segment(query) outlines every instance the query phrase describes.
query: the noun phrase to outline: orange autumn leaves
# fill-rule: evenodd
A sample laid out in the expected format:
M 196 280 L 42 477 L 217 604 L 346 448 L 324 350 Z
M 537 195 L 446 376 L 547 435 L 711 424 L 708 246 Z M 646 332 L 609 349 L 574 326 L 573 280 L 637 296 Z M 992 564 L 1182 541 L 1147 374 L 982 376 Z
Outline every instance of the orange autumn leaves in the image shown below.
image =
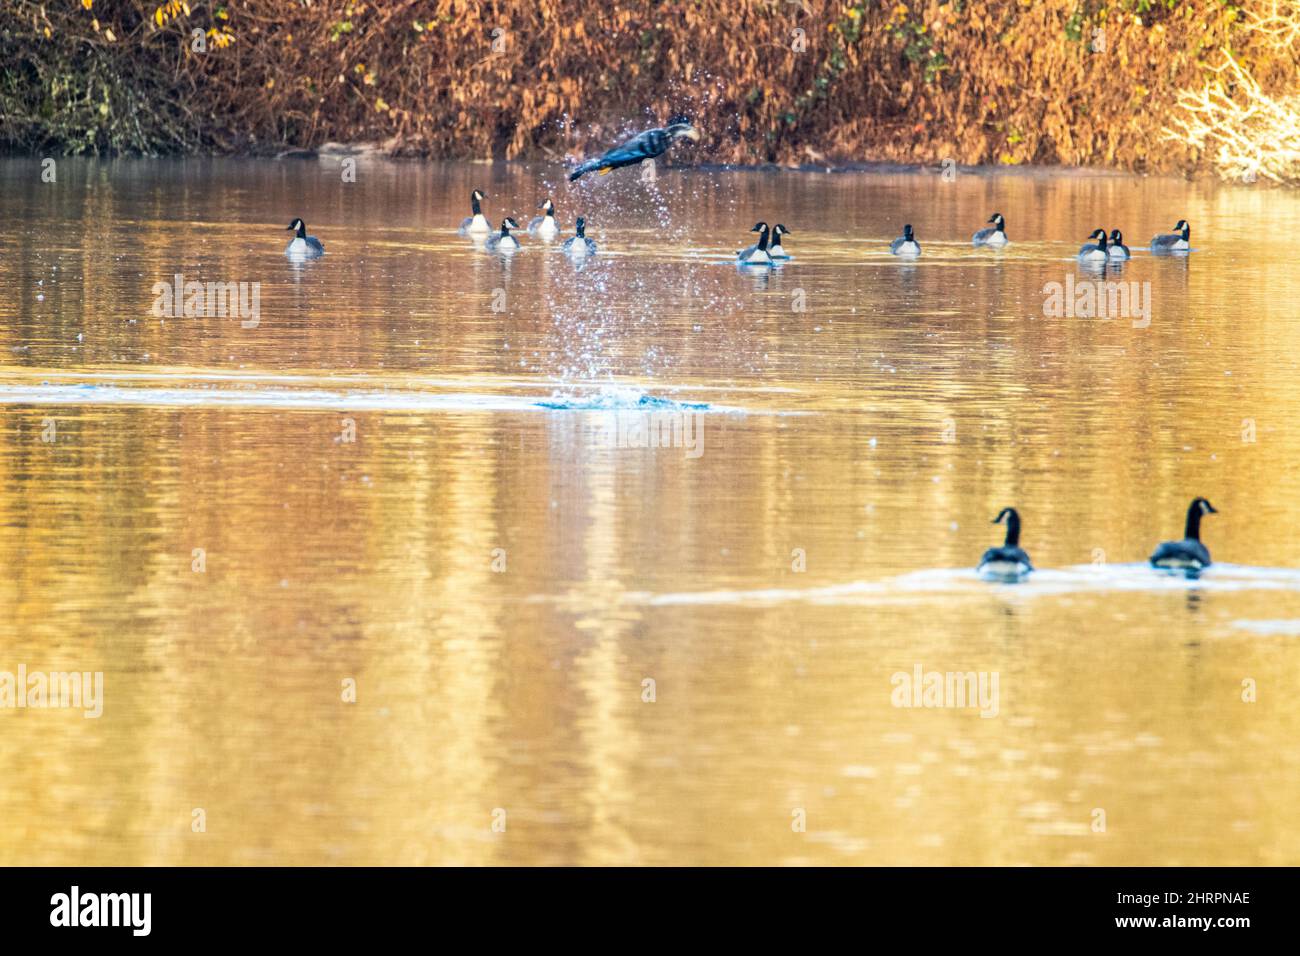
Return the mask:
M 895 161 L 1096 165 L 1156 171 L 1215 164 L 1213 147 L 1167 134 L 1183 92 L 1202 88 L 1228 48 L 1267 91 L 1295 86 L 1295 57 L 1265 43 L 1242 24 L 1254 17 L 1280 30 L 1297 22 L 1300 5 L 1278 0 L 1092 0 L 986 0 L 816 4 L 784 0 L 608 0 L 503 0 L 490 6 L 468 0 L 314 0 L 233 0 L 219 5 L 99 0 L 112 9 L 119 38 L 111 69 L 132 87 L 132 103 L 172 100 L 182 108 L 164 123 L 181 148 L 252 149 L 281 144 L 312 145 L 328 140 L 383 142 L 395 152 L 449 157 L 556 158 L 604 145 L 628 127 L 687 111 L 708 135 L 695 156 L 719 162 Z M 166 56 L 196 28 L 204 30 L 209 55 Z M 148 69 L 162 55 L 168 69 Z

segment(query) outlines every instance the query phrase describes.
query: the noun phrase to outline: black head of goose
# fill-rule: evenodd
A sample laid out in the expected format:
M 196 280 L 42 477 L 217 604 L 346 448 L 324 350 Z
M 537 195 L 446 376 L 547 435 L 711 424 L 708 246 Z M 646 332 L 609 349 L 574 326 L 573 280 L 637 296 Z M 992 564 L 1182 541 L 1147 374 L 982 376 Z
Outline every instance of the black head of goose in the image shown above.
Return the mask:
M 771 236 L 771 241 L 768 250 L 769 256 L 773 259 L 788 259 L 792 257 L 783 249 L 782 242 L 782 236 L 793 234 L 782 224 L 779 223 L 772 227 Z
M 558 234 L 559 229 L 555 214 L 555 206 L 549 197 L 538 206 L 543 212 L 542 216 L 535 217 L 529 222 L 528 233 L 545 238 L 552 238 Z
M 313 258 L 324 254 L 324 246 L 317 237 L 308 235 L 304 221 L 297 217 L 285 229 L 297 232 L 286 248 L 285 255 L 296 258 Z
M 890 250 L 893 255 L 908 257 L 913 257 L 921 255 L 921 247 L 914 237 L 914 233 L 912 224 L 905 224 L 902 236 L 891 241 Z
M 459 232 L 463 235 L 471 234 L 484 236 L 492 231 L 490 224 L 482 212 L 481 203 L 486 197 L 480 190 L 474 189 L 471 194 L 471 216 L 465 218 L 460 225 Z
M 586 221 L 584 217 L 577 217 L 575 225 L 575 236 L 569 238 L 563 243 L 562 250 L 567 254 L 574 257 L 583 257 L 596 254 L 597 246 L 595 242 L 585 236 L 585 227 Z
M 1021 525 L 1020 517 L 1015 508 L 1003 508 L 993 521 L 994 525 L 1005 522 L 1007 529 L 1003 546 L 988 548 L 981 557 L 977 570 L 982 577 L 992 580 L 1012 581 L 1019 580 L 1033 570 L 1028 554 L 1019 545 L 1019 540 Z
M 502 222 L 500 232 L 490 237 L 486 244 L 488 250 L 498 252 L 513 252 L 520 248 L 520 242 L 511 234 L 510 229 L 519 229 L 518 225 L 512 217 L 506 217 Z
M 1155 236 L 1151 242 L 1151 251 L 1159 253 L 1190 251 L 1190 224 L 1184 219 L 1180 219 L 1174 228 L 1174 232 Z
M 1078 252 L 1078 259 L 1087 262 L 1106 262 L 1109 258 L 1107 234 L 1104 229 L 1095 229 L 1088 238 L 1097 240 L 1097 242 L 1083 245 Z
M 981 229 L 972 236 L 972 244 L 976 246 L 986 245 L 991 246 L 1001 246 L 1007 244 L 1008 240 L 1005 229 L 1005 220 L 1002 214 L 995 212 L 988 221 L 992 225 L 988 228 Z
M 1189 506 L 1186 517 L 1183 540 L 1161 542 L 1151 556 L 1149 561 L 1153 567 L 1163 570 L 1176 571 L 1195 574 L 1211 564 L 1209 551 L 1200 540 L 1200 521 L 1205 515 L 1218 513 L 1209 501 L 1202 497 L 1195 497 Z
M 772 260 L 768 250 L 770 231 L 768 225 L 761 221 L 754 225 L 750 231 L 760 233 L 758 243 L 741 251 L 736 255 L 740 265 L 771 265 Z

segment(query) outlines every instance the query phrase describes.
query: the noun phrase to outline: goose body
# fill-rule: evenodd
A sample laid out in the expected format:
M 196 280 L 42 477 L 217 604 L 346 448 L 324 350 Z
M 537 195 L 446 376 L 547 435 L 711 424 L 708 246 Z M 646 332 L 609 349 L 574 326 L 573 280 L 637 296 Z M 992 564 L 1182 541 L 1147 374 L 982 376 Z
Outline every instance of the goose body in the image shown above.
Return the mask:
M 1020 520 L 1018 513 L 1015 508 L 1004 508 L 993 521 L 994 525 L 1005 521 L 1007 528 L 1004 545 L 987 549 L 981 557 L 977 570 L 978 575 L 988 580 L 1017 581 L 1033 570 L 1028 554 L 1019 546 Z
M 1210 554 L 1199 538 L 1201 519 L 1204 515 L 1218 513 L 1206 498 L 1197 497 L 1190 504 L 1186 518 L 1184 539 L 1177 541 L 1169 541 L 1159 544 L 1150 558 L 1151 565 L 1157 569 L 1197 573 L 1211 564 Z
M 285 249 L 285 255 L 294 258 L 314 258 L 324 254 L 324 247 L 320 240 L 313 236 L 309 236 L 306 231 L 305 223 L 299 218 L 290 223 L 286 230 L 295 230 L 296 234 Z
M 569 181 L 575 181 L 585 174 L 596 171 L 603 175 L 615 169 L 631 165 L 637 165 L 647 159 L 652 159 L 662 154 L 678 139 L 683 137 L 698 142 L 701 134 L 688 122 L 682 119 L 671 123 L 666 128 L 657 128 L 645 131 L 606 152 L 597 158 L 586 161 L 575 169 L 569 176 Z
M 1080 248 L 1078 255 L 1079 261 L 1092 262 L 1108 262 L 1109 256 L 1107 235 L 1104 229 L 1097 229 L 1088 237 L 1099 241 L 1094 244 L 1086 244 Z
M 1108 254 L 1111 259 L 1127 259 L 1131 258 L 1130 250 L 1127 246 L 1123 244 L 1123 237 L 1120 230 L 1116 229 L 1111 232 Z
M 999 213 L 995 213 L 988 221 L 993 226 L 977 231 L 972 237 L 972 244 L 976 246 L 1005 246 L 1009 241 L 1006 234 L 1004 217 Z
M 486 247 L 489 251 L 507 253 L 512 253 L 520 248 L 520 242 L 510 233 L 510 229 L 517 229 L 518 225 L 512 218 L 508 217 L 502 221 L 500 232 L 491 236 L 487 241 Z
M 772 228 L 770 245 L 767 251 L 769 256 L 772 260 L 786 260 L 792 257 L 782 248 L 782 236 L 791 234 L 789 230 L 782 224 L 778 223 Z
M 575 224 L 575 236 L 568 239 L 563 243 L 562 250 L 568 255 L 575 258 L 583 258 L 597 253 L 597 244 L 592 240 L 585 237 L 585 217 L 578 217 Z
M 492 231 L 490 224 L 481 210 L 481 202 L 485 197 L 481 191 L 475 189 L 471 195 L 471 216 L 464 219 L 461 224 L 459 231 L 462 235 L 486 235 Z
M 767 248 L 770 234 L 768 225 L 764 222 L 758 222 L 750 231 L 760 233 L 759 242 L 737 253 L 738 263 L 742 265 L 764 266 L 772 264 L 772 259 Z
M 1157 253 L 1190 251 L 1190 224 L 1185 220 L 1180 219 L 1174 228 L 1174 232 L 1170 234 L 1161 234 L 1153 238 L 1151 242 L 1151 251 Z
M 558 236 L 559 228 L 554 213 L 555 208 L 553 202 L 548 198 L 539 206 L 543 211 L 543 215 L 532 219 L 528 227 L 528 232 L 544 239 L 550 239 Z
M 921 253 L 921 248 L 919 244 L 914 238 L 912 224 L 905 224 L 903 235 L 893 240 L 890 246 L 890 250 L 893 255 L 905 257 L 918 257 Z

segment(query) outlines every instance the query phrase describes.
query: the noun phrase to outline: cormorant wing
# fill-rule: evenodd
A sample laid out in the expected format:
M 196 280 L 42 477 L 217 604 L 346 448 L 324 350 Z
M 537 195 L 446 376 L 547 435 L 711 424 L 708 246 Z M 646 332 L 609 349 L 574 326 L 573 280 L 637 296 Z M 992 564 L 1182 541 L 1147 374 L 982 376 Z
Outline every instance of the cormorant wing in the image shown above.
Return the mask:
M 655 128 L 641 133 L 620 145 L 609 150 L 597 159 L 589 160 L 580 166 L 570 175 L 569 180 L 574 181 L 589 172 L 599 170 L 603 173 L 616 168 L 638 164 L 644 160 L 661 155 L 668 148 L 668 136 L 663 128 Z

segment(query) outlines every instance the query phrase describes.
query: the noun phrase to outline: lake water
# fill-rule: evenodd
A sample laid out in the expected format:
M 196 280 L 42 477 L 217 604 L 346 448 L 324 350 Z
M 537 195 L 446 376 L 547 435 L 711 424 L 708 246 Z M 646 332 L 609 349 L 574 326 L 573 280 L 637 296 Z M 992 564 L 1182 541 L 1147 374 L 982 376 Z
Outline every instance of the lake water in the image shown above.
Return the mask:
M 1300 861 L 1300 468 L 1298 196 L 1264 188 L 1071 173 L 847 174 L 627 171 L 568 185 L 557 167 L 360 162 L 348 183 L 338 161 L 60 161 L 49 184 L 37 159 L 0 161 L 0 670 L 103 672 L 102 717 L 72 709 L 0 708 L 0 864 L 1293 864 Z M 527 220 L 550 194 L 566 229 L 583 213 L 601 253 L 580 267 L 537 240 L 504 261 L 455 234 L 476 186 L 490 218 Z M 157 284 L 176 277 L 257 288 L 257 318 L 153 315 Z M 1178 537 L 1193 495 L 1218 507 L 1203 529 L 1216 563 L 1198 582 L 1160 577 L 1142 564 L 1157 541 Z M 919 670 L 997 678 L 997 699 L 982 707 L 895 707 L 896 678 Z M 983 584 L 972 571 L 1006 505 L 1018 506 L 1037 573 L 1021 585 Z M 1101 280 L 1136 283 L 1127 313 L 1108 318 L 1053 310 L 1047 290 Z M 772 272 L 740 272 L 730 260 L 758 219 L 787 224 L 792 261 Z M 1122 228 L 1135 258 L 1105 277 L 1081 270 L 1073 256 L 1091 230 Z M 320 261 L 289 263 L 284 225 L 300 215 L 328 249 Z M 1184 216 L 1193 224 L 1191 256 L 1151 257 L 1146 244 Z M 1005 251 L 973 249 L 968 238 L 997 210 L 1013 241 Z M 906 265 L 886 248 L 912 222 L 924 255 Z M 646 424 L 678 426 L 677 447 L 646 447 Z

